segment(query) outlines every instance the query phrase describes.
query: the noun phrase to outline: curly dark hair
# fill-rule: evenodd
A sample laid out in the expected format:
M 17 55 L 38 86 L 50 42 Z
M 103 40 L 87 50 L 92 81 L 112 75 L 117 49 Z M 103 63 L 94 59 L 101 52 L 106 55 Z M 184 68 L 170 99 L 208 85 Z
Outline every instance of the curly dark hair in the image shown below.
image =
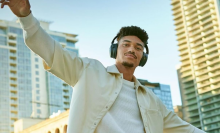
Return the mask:
M 147 42 L 149 38 L 148 35 L 145 30 L 144 30 L 137 26 L 125 26 L 127 27 L 122 27 L 118 33 L 117 36 L 117 41 L 119 41 L 122 37 L 131 35 L 136 36 L 146 45 L 149 43 Z

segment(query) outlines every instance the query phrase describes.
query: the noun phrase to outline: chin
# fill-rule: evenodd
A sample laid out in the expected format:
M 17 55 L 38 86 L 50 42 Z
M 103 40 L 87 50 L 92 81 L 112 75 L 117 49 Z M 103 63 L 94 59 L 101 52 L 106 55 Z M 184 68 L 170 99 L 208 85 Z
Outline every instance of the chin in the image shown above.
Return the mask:
M 134 67 L 134 63 L 129 62 L 125 61 L 123 61 L 122 64 L 123 66 L 131 68 Z

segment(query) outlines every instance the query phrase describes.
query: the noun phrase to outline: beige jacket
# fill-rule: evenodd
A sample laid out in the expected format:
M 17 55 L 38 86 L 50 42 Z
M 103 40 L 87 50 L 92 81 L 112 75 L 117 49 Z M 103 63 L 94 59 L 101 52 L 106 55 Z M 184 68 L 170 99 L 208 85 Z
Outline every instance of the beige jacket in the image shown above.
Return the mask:
M 21 23 L 22 28 L 24 29 L 25 41 L 28 47 L 32 49 L 36 53 L 40 55 L 46 62 L 44 66 L 46 70 L 52 73 L 73 87 L 72 101 L 71 102 L 68 126 L 68 133 L 93 133 L 100 121 L 109 109 L 114 103 L 122 87 L 123 74 L 118 71 L 115 65 L 110 66 L 106 68 L 97 60 L 87 58 L 83 58 L 77 57 L 75 53 L 64 50 L 59 43 L 52 40 L 47 34 L 40 26 L 38 21 L 31 14 L 24 18 L 19 18 Z M 140 111 L 145 129 L 146 133 L 202 133 L 202 132 L 188 123 L 180 119 L 176 114 L 171 111 L 167 110 L 164 104 L 155 96 L 153 92 L 146 87 L 140 84 L 138 80 L 134 77 L 135 81 L 135 85 L 136 93 Z M 46 56 L 51 53 L 53 57 L 51 59 Z M 49 52 L 42 52 L 43 49 Z M 51 64 L 50 68 L 47 64 Z

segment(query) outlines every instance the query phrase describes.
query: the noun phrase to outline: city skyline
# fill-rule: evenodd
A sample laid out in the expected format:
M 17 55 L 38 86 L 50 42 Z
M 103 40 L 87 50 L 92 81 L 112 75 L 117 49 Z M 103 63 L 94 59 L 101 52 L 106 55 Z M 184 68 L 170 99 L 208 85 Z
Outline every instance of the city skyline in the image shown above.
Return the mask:
M 68 1 L 64 4 L 60 1 L 55 2 L 51 0 L 45 1 L 40 0 L 38 1 L 30 1 L 32 6 L 32 11 L 35 17 L 39 19 L 53 21 L 50 27 L 51 30 L 78 34 L 79 41 L 76 46 L 80 49 L 79 55 L 83 57 L 87 57 L 97 59 L 106 66 L 114 64 L 114 59 L 109 58 L 109 52 L 110 42 L 122 26 L 132 25 L 136 25 L 146 30 L 149 35 L 149 47 L 150 51 L 148 63 L 143 68 L 139 67 L 135 73 L 136 78 L 147 79 L 151 82 L 158 82 L 164 84 L 169 84 L 171 87 L 173 105 L 179 105 L 181 104 L 179 92 L 179 88 L 175 66 L 179 63 L 176 38 L 174 28 L 170 2 L 164 1 L 139 1 L 135 2 L 129 1 L 113 1 L 109 2 L 105 1 Z M 7 6 L 6 8 L 0 11 L 0 18 L 2 19 L 11 20 L 16 18 L 9 10 Z M 92 48 L 94 45 L 98 45 L 96 49 Z M 51 5 L 49 9 L 47 5 Z

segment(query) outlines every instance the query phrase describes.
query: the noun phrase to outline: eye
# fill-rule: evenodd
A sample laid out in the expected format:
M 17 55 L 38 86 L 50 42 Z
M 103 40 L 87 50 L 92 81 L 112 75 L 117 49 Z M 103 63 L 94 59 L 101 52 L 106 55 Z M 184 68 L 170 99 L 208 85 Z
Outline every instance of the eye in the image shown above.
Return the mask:
M 137 47 L 136 49 L 138 50 L 142 50 L 142 48 Z
M 127 44 L 123 44 L 123 46 L 130 46 Z

